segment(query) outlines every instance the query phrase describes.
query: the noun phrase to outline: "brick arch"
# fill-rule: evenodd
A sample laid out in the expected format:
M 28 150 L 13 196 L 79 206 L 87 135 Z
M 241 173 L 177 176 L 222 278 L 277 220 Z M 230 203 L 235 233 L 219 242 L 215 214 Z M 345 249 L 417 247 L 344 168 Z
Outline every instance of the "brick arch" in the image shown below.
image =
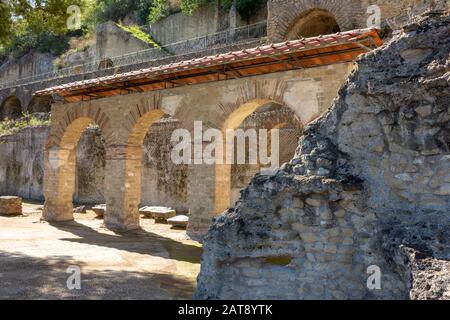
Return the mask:
M 91 103 L 87 103 L 80 106 L 76 105 L 72 107 L 66 107 L 64 113 L 54 113 L 52 116 L 52 129 L 46 147 L 48 149 L 52 147 L 59 147 L 61 141 L 66 133 L 69 132 L 75 132 L 80 135 L 89 124 L 94 123 L 100 127 L 107 146 L 115 144 L 115 131 L 107 114 L 100 108 Z M 72 126 L 79 122 L 75 121 L 79 119 L 89 119 L 89 121 L 86 125 L 83 121 L 84 127 L 81 125 L 74 131 Z
M 51 132 L 45 148 L 45 163 L 44 186 L 44 193 L 45 201 L 43 213 L 43 219 L 49 221 L 64 221 L 73 220 L 73 195 L 75 191 L 76 169 L 76 152 L 78 143 L 83 132 L 90 124 L 95 123 L 100 127 L 107 146 L 113 144 L 113 133 L 108 116 L 98 108 L 89 104 L 80 106 L 66 107 L 65 111 L 61 113 L 56 112 L 52 115 Z
M 19 98 L 13 95 L 8 97 L 2 102 L 2 103 L 0 107 L 0 121 L 5 119 L 7 118 L 11 120 L 17 119 L 21 117 L 22 113 L 22 104 Z
M 156 94 L 152 99 L 146 101 L 132 106 L 123 120 L 127 133 L 125 146 L 119 145 L 109 148 L 109 153 L 107 156 L 107 167 L 106 171 L 111 173 L 110 181 L 106 187 L 106 196 L 107 206 L 105 216 L 105 224 L 111 229 L 130 230 L 139 228 L 139 207 L 141 200 L 141 178 L 143 150 L 143 144 L 145 137 L 153 123 L 154 123 L 166 115 L 161 109 L 161 98 Z
M 313 0 L 315 1 L 307 0 L 272 0 L 269 2 L 268 33 L 268 37 L 271 42 L 279 42 L 284 41 L 290 29 L 293 27 L 300 17 L 314 10 L 323 10 L 328 12 L 333 15 L 341 31 L 351 30 L 353 26 L 349 15 L 349 9 L 355 4 L 350 0 Z
M 326 10 L 320 9 L 315 8 L 308 11 L 304 12 L 297 17 L 289 26 L 284 38 L 284 40 L 293 40 L 302 38 L 306 38 L 318 36 L 326 34 L 333 34 L 341 31 L 341 30 L 336 20 L 335 16 Z
M 229 106 L 223 114 L 227 116 L 222 125 L 221 130 L 224 138 L 226 135 L 226 130 L 230 129 L 235 130 L 239 128 L 249 116 L 256 113 L 259 110 L 270 104 L 277 105 L 280 111 L 284 108 L 292 112 L 290 116 L 296 116 L 292 109 L 281 103 L 273 99 L 252 99 L 236 107 L 236 103 Z M 232 196 L 231 193 L 231 175 L 232 165 L 224 163 L 227 158 L 226 149 L 224 141 L 223 153 L 216 158 L 215 170 L 214 205 L 214 213 L 219 214 L 228 208 L 229 208 Z M 280 128 L 286 125 L 289 119 L 280 115 L 280 117 L 267 122 L 268 129 Z M 223 159 L 223 163 L 219 162 Z M 300 118 L 298 121 L 301 124 Z
M 283 98 L 287 88 L 287 83 L 282 80 L 257 80 L 255 79 L 246 81 L 239 89 L 237 92 L 237 97 L 235 101 L 231 103 L 219 103 L 216 108 L 216 112 L 218 115 L 218 119 L 215 124 L 217 128 L 222 128 L 227 120 L 237 110 L 248 103 L 254 101 L 258 101 L 263 104 L 271 102 L 288 107 L 292 110 L 295 109 Z
M 240 128 L 244 130 L 253 129 L 265 129 L 269 130 L 278 129 L 279 158 L 278 158 L 279 166 L 293 159 L 298 143 L 303 131 L 303 125 L 292 110 L 277 104 L 271 103 L 262 107 L 245 119 Z M 261 171 L 261 164 L 233 164 L 231 167 L 230 180 L 231 178 L 231 196 L 230 207 L 240 198 L 240 191 L 246 187 L 250 183 L 253 176 Z M 271 143 L 273 142 L 269 134 L 267 150 L 271 150 Z M 259 145 L 258 150 L 263 146 Z

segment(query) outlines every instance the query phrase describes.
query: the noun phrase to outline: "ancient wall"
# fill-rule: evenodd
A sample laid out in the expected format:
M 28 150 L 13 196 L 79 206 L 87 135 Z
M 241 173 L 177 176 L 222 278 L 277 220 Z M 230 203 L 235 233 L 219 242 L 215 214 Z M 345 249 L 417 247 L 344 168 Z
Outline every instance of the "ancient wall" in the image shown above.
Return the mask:
M 381 0 L 371 1 L 347 0 L 268 0 L 268 35 L 269 41 L 276 42 L 285 40 L 289 33 L 302 19 L 315 10 L 325 10 L 333 16 L 342 31 L 346 31 L 359 28 L 367 28 L 367 21 L 369 17 L 373 12 L 367 14 L 367 10 L 370 5 L 378 5 L 381 10 L 381 22 L 383 27 L 389 24 L 400 28 L 402 24 L 406 21 L 408 16 L 420 13 L 432 8 L 442 8 L 449 7 L 450 4 L 448 0 L 439 0 L 435 1 L 429 0 L 403 0 L 399 1 Z
M 107 22 L 97 26 L 96 31 L 96 43 L 95 47 L 97 59 L 112 57 L 122 56 L 122 55 L 152 48 L 152 46 L 145 42 L 134 37 L 134 36 L 118 27 L 114 22 Z
M 269 132 L 273 129 L 278 130 L 279 138 L 278 145 L 279 143 L 279 161 L 280 165 L 291 160 L 294 155 L 298 141 L 302 133 L 303 124 L 301 122 L 290 109 L 274 104 L 269 104 L 262 108 L 245 119 L 239 128 L 245 131 L 254 130 L 258 133 L 262 128 Z M 235 161 L 231 168 L 231 194 L 229 206 L 232 207 L 239 200 L 241 191 L 248 185 L 255 174 L 259 173 L 262 168 L 260 164 L 249 164 L 250 143 L 246 140 L 245 151 L 245 158 L 246 164 L 238 164 L 237 157 L 238 151 L 236 142 L 234 154 Z M 269 155 L 271 151 L 270 142 L 267 146 L 267 154 Z M 257 149 L 263 148 L 258 142 Z
M 354 63 L 343 63 L 320 67 L 211 83 L 173 88 L 157 92 L 145 92 L 99 99 L 87 102 L 71 103 L 55 103 L 52 107 L 52 127 L 55 132 L 51 140 L 60 139 L 71 139 L 70 148 L 75 148 L 78 137 L 91 120 L 100 125 L 103 138 L 109 143 L 111 151 L 106 147 L 105 196 L 109 190 L 111 197 L 124 192 L 116 189 L 123 184 L 117 171 L 121 174 L 141 170 L 141 159 L 136 152 L 142 152 L 142 146 L 152 122 L 146 122 L 146 117 L 157 113 L 181 122 L 181 126 L 192 133 L 194 121 L 202 121 L 205 128 L 222 128 L 231 114 L 238 114 L 248 109 L 245 105 L 258 108 L 272 102 L 287 108 L 298 118 L 302 125 L 316 118 L 329 107 L 343 81 L 353 68 Z M 142 159 L 156 165 L 158 172 L 158 179 L 145 179 L 140 182 L 142 186 L 147 185 L 148 190 L 157 190 L 148 197 L 153 200 L 156 193 L 164 203 L 170 196 L 171 206 L 189 208 L 191 217 L 189 231 L 193 235 L 202 235 L 209 226 L 212 217 L 222 211 L 215 208 L 223 194 L 215 183 L 216 167 L 212 165 L 188 165 L 187 183 L 183 180 L 186 169 L 173 166 L 167 161 L 167 144 L 163 146 L 158 144 L 168 140 L 168 131 L 162 133 L 157 131 L 150 139 L 154 145 L 149 148 L 150 152 Z M 139 137 L 142 141 L 132 145 L 127 141 L 128 131 L 139 130 Z M 133 166 L 122 164 L 113 170 L 114 174 L 108 174 L 108 159 L 118 165 L 122 161 L 133 161 Z M 49 198 L 59 206 L 60 190 L 49 189 Z M 48 143 L 49 161 L 48 166 L 54 166 L 51 161 L 60 159 Z M 57 183 L 67 185 L 67 179 L 55 180 L 47 186 L 57 189 Z M 74 162 L 70 155 L 70 173 L 61 173 L 61 179 L 71 175 Z M 68 194 L 64 194 L 64 213 L 69 209 Z M 119 213 L 124 212 L 119 205 L 109 205 Z M 136 108 L 149 108 L 152 112 L 135 111 Z M 129 196 L 138 197 L 139 193 L 133 189 Z M 138 188 L 137 184 L 128 183 L 128 188 Z M 121 148 L 132 148 L 133 152 L 124 152 Z M 52 211 L 56 213 L 61 211 L 62 205 Z M 162 156 L 154 160 L 154 155 L 159 152 Z M 155 172 L 150 170 L 149 175 L 155 178 Z M 133 127 L 132 121 L 138 122 L 138 127 Z M 134 210 L 134 206 L 127 205 L 127 209 Z M 127 199 L 116 197 L 115 201 Z M 178 183 L 171 184 L 171 178 Z M 136 174 L 126 176 L 135 178 Z M 132 200 L 141 202 L 141 198 Z M 117 159 L 111 157 L 126 157 Z M 161 197 L 164 192 L 166 198 Z M 134 155 L 131 159 L 125 158 Z M 87 113 L 92 115 L 82 116 Z M 101 121 L 103 126 L 96 121 Z
M 249 20 L 243 19 L 235 9 L 226 10 L 218 6 L 216 1 L 213 1 L 208 4 L 199 8 L 190 16 L 180 12 L 174 13 L 159 21 L 150 25 L 148 29 L 155 40 L 164 45 L 213 34 L 224 30 L 237 28 L 265 21 L 267 18 L 267 7 L 263 6 L 253 13 Z
M 211 4 L 201 7 L 194 12 L 192 16 L 187 16 L 181 12 L 172 14 L 165 18 L 157 22 L 150 25 L 150 32 L 154 39 L 163 45 L 178 42 L 183 40 L 190 39 L 214 33 L 218 31 L 218 25 L 219 17 L 217 11 L 217 7 L 215 3 L 211 3 Z
M 163 206 L 172 207 L 180 213 L 186 213 L 189 209 L 187 206 L 187 179 L 188 171 L 186 165 L 175 165 L 171 159 L 171 153 L 173 145 L 171 138 L 173 131 L 180 127 L 180 121 L 164 120 L 154 124 L 149 130 L 144 140 L 143 153 L 142 190 L 141 201 L 143 205 Z
M 100 130 L 97 126 L 94 125 L 85 130 L 81 136 L 77 149 L 76 176 L 76 184 L 74 197 L 74 201 L 78 203 L 91 204 L 101 204 L 105 202 L 104 197 L 105 166 L 106 164 L 105 158 L 106 156 L 105 143 Z
M 357 68 L 339 94 L 330 111 L 306 128 L 294 159 L 270 176 L 256 176 L 243 193 L 238 204 L 216 219 L 204 242 L 204 252 L 196 297 L 202 299 L 405 299 L 448 299 L 450 295 L 450 188 L 450 85 L 450 16 L 431 14 L 405 27 L 404 32 L 382 48 L 367 54 L 359 60 Z
M 28 128 L 17 134 L 0 138 L 0 195 L 17 195 L 29 199 L 43 200 L 42 188 L 44 172 L 43 166 L 44 160 L 44 146 L 48 137 L 49 127 L 40 127 L 38 128 Z
M 148 132 L 143 147 L 142 194 L 142 205 L 169 206 L 180 212 L 186 212 L 187 166 L 174 165 L 170 160 L 171 143 L 170 138 L 175 125 L 171 122 L 156 123 Z M 38 200 L 43 200 L 44 147 L 48 137 L 49 127 L 39 127 L 35 128 L 28 128 L 16 134 L 0 138 L 0 195 L 17 195 L 27 199 Z M 94 125 L 85 130 L 81 136 L 77 149 L 77 160 L 76 185 L 74 197 L 74 202 L 81 204 L 95 204 L 104 203 L 104 189 L 106 157 L 105 142 L 100 129 Z
M 53 63 L 54 57 L 49 54 L 40 53 L 36 52 L 31 52 L 18 59 L 10 58 L 4 63 L 0 66 L 0 83 L 13 81 L 22 78 L 30 77 L 38 74 L 47 72 L 53 70 Z

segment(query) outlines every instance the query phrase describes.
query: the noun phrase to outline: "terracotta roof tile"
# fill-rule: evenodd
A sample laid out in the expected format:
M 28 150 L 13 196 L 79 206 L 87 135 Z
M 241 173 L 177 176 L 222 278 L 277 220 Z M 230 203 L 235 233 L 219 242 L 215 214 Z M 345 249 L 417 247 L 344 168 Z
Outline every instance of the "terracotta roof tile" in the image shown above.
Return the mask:
M 60 85 L 37 91 L 35 95 L 40 96 L 55 93 L 69 92 L 73 90 L 83 89 L 104 84 L 109 84 L 119 82 L 149 78 L 162 73 L 166 74 L 182 70 L 187 70 L 207 66 L 224 64 L 230 62 L 235 62 L 244 61 L 249 59 L 277 54 L 283 54 L 324 47 L 335 44 L 343 44 L 369 37 L 376 29 L 360 29 L 351 31 L 305 39 L 292 40 L 281 43 L 272 44 L 261 46 L 254 48 L 214 55 L 157 66 L 115 75 L 80 81 Z

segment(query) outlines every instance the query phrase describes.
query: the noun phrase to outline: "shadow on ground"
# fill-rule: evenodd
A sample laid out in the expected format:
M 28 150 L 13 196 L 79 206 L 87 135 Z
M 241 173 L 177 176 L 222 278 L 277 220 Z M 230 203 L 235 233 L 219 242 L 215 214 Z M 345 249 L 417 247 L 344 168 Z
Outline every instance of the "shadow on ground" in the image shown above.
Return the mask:
M 0 299 L 191 299 L 195 288 L 193 281 L 172 275 L 164 274 L 105 270 L 100 272 L 89 272 L 83 269 L 84 263 L 76 260 L 69 256 L 50 257 L 42 259 L 20 254 L 0 251 Z M 81 267 L 81 290 L 68 290 L 67 285 L 67 279 L 71 274 L 66 273 L 67 269 L 71 264 Z
M 181 243 L 154 233 L 146 231 L 142 229 L 134 231 L 112 235 L 99 232 L 83 224 L 74 221 L 66 222 L 50 223 L 50 225 L 60 230 L 72 233 L 80 238 L 63 238 L 59 240 L 81 243 L 100 246 L 122 250 L 142 254 L 167 258 L 167 252 L 170 259 L 192 263 L 200 263 L 202 252 L 202 248 L 198 246 Z M 164 248 L 164 251 L 159 250 L 161 244 Z

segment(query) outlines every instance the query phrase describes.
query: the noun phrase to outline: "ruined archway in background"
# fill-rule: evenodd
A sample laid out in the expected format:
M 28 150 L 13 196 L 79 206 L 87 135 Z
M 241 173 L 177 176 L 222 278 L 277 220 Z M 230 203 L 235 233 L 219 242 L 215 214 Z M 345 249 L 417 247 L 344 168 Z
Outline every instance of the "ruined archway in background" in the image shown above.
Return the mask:
M 298 138 L 301 131 L 302 123 L 298 120 L 293 111 L 279 104 L 267 99 L 256 99 L 240 106 L 229 115 L 225 121 L 222 128 L 222 133 L 225 138 L 228 129 L 235 130 L 240 128 L 244 130 L 250 127 L 257 129 L 267 129 L 269 138 L 271 129 L 287 128 L 286 134 L 280 134 L 280 146 L 284 143 L 283 149 L 290 145 L 292 146 L 292 150 L 284 151 L 280 147 L 280 165 L 285 161 L 289 160 L 294 153 L 298 140 L 297 136 L 290 134 L 288 130 L 298 128 Z M 251 179 L 250 173 L 254 173 L 259 172 L 260 165 L 250 165 L 224 164 L 216 163 L 215 168 L 215 188 L 214 213 L 219 214 L 231 206 L 233 201 L 238 197 L 237 193 L 242 185 L 248 183 Z M 241 185 L 235 185 L 235 190 L 233 190 L 233 173 L 242 176 Z M 223 158 L 227 159 L 226 148 L 224 144 L 223 153 Z M 257 118 L 261 116 L 266 119 L 262 121 L 253 121 Z M 286 142 L 291 139 L 295 139 L 292 143 Z
M 261 107 L 245 119 L 239 128 L 245 131 L 251 129 L 265 129 L 269 132 L 274 129 L 278 129 L 279 133 L 279 165 L 290 161 L 294 156 L 299 139 L 302 134 L 303 125 L 291 109 L 275 103 L 270 103 Z M 246 187 L 254 176 L 261 171 L 261 164 L 254 165 L 246 164 L 233 164 L 231 168 L 231 189 L 230 206 L 233 206 L 240 197 L 240 191 Z M 271 137 L 269 133 L 268 140 L 268 151 L 271 151 Z M 246 152 L 248 155 L 248 146 L 246 146 Z M 258 143 L 258 151 L 261 147 Z
M 42 96 L 44 97 L 36 96 L 38 97 L 33 97 L 27 108 L 27 112 L 31 114 L 38 113 L 49 113 L 51 110 L 51 104 L 52 100 L 50 96 Z
M 285 40 L 293 40 L 301 38 L 315 37 L 316 36 L 336 33 L 340 31 L 340 28 L 333 14 L 326 10 L 320 9 L 313 9 L 299 15 L 298 18 L 291 23 L 285 36 Z
M 20 100 L 16 97 L 15 96 L 11 96 L 7 98 L 6 98 L 4 102 L 2 104 L 0 110 L 0 120 L 6 120 L 4 119 L 14 120 L 20 118 L 22 114 L 22 108 Z

